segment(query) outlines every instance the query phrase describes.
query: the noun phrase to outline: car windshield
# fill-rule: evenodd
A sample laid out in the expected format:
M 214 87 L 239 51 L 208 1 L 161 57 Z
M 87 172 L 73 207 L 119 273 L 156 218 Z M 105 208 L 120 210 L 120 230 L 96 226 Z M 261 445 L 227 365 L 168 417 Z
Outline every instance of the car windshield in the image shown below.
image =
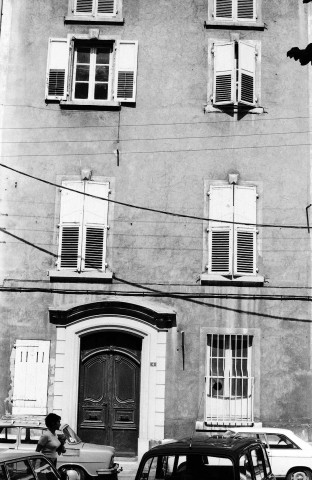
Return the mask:
M 213 479 L 234 480 L 234 466 L 232 460 L 226 457 L 195 454 L 189 455 L 159 455 L 148 459 L 139 471 L 139 480 L 196 480 Z
M 81 440 L 78 436 L 72 429 L 70 426 L 66 425 L 62 430 L 64 435 L 65 435 L 66 439 L 69 444 L 76 444 L 81 442 Z

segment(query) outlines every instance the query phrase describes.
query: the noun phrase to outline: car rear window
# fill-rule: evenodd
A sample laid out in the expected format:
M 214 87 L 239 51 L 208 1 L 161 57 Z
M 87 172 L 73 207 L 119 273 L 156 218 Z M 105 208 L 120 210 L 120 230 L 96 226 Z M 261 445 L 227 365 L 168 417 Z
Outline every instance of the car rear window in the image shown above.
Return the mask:
M 0 443 L 15 443 L 17 440 L 18 432 L 18 428 L 14 427 L 0 427 Z
M 161 455 L 149 458 L 141 468 L 139 474 L 139 480 L 202 480 L 206 479 L 213 480 L 218 480 L 225 477 L 228 480 L 234 480 L 234 467 L 231 459 L 226 457 L 210 456 L 195 454 L 191 455 Z

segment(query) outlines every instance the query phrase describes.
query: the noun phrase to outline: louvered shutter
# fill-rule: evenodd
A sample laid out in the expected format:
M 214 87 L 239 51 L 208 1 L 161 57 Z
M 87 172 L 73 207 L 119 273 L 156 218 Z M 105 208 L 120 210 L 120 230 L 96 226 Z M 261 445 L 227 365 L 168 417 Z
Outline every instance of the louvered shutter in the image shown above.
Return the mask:
M 65 189 L 61 189 L 60 230 L 59 254 L 58 259 L 58 268 L 63 269 L 80 270 L 81 266 L 81 253 L 82 231 L 83 205 L 85 196 Z M 83 182 L 63 182 L 63 187 L 67 187 L 83 193 L 84 189 Z
M 237 16 L 238 20 L 255 20 L 255 0 L 237 0 Z
M 239 225 L 235 224 L 234 229 L 234 274 L 241 275 L 256 275 L 256 225 Z M 238 222 L 256 224 L 256 186 L 234 186 L 234 221 Z
M 220 105 L 233 104 L 235 100 L 235 65 L 234 42 L 224 43 L 225 44 L 217 43 L 214 44 L 214 76 L 213 99 L 213 103 L 216 105 Z
M 256 106 L 255 83 L 256 59 L 256 49 L 254 45 L 239 41 L 239 64 L 238 62 L 239 70 L 238 99 L 238 102 L 252 106 Z
M 26 414 L 35 415 L 46 415 L 47 411 L 47 398 L 50 341 L 24 340 L 17 340 L 16 343 L 13 390 L 13 406 L 12 415 Z
M 214 6 L 215 18 L 218 19 L 226 19 L 231 20 L 233 17 L 233 1 L 235 0 L 214 0 Z
M 228 274 L 232 274 L 232 262 L 233 252 L 232 248 L 233 242 L 233 227 L 231 223 L 218 222 L 217 220 L 233 222 L 233 187 L 230 185 L 224 185 L 220 186 L 211 186 L 209 194 L 209 218 L 213 220 L 209 220 L 209 239 L 208 244 L 209 252 L 208 273 Z
M 84 221 L 83 249 L 82 247 L 83 255 L 82 269 L 88 269 L 105 270 L 106 245 L 108 210 L 108 203 L 107 201 L 85 196 L 84 213 Z M 86 182 L 85 193 L 108 199 L 109 189 L 109 183 Z
M 93 4 L 95 0 L 75 0 L 75 13 L 89 15 L 93 13 Z
M 115 14 L 115 1 L 113 0 L 97 0 L 97 13 L 103 15 L 111 15 Z
M 121 40 L 117 42 L 116 63 L 114 96 L 116 101 L 127 102 L 135 102 L 136 98 L 136 87 L 137 67 L 138 41 L 131 41 Z
M 67 91 L 68 64 L 69 58 L 69 45 L 67 39 L 50 38 L 49 41 L 47 65 L 46 87 L 45 96 L 46 100 L 57 100 L 66 99 Z

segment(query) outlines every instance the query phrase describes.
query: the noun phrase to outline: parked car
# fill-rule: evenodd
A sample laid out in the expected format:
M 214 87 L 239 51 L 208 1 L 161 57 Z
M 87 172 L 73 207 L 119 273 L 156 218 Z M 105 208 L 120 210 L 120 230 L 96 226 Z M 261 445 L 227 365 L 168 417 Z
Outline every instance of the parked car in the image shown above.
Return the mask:
M 256 440 L 243 438 L 213 438 L 206 436 L 196 436 L 190 438 L 167 443 L 154 447 L 144 454 L 138 468 L 135 480 L 205 480 L 274 480 L 267 454 L 262 443 Z
M 243 437 L 252 437 L 261 440 L 266 446 L 273 472 L 276 478 L 286 478 L 286 480 L 312 480 L 312 446 L 300 438 L 291 431 L 287 429 L 271 428 L 241 427 L 235 427 L 227 431 L 225 436 Z
M 64 434 L 66 438 L 65 446 L 66 452 L 62 454 L 58 457 L 57 466 L 60 471 L 65 470 L 75 470 L 78 474 L 79 480 L 84 480 L 88 476 L 94 480 L 100 476 L 106 479 L 116 479 L 118 471 L 119 465 L 114 462 L 115 449 L 111 446 L 98 445 L 83 442 L 68 424 L 62 425 L 60 433 Z M 14 449 L 26 451 L 35 451 L 38 440 L 42 434 L 46 429 L 45 425 L 39 422 L 32 421 L 32 422 L 16 420 L 0 420 L 0 452 L 10 449 Z
M 1 480 L 63 480 L 60 474 L 43 454 L 39 453 L 30 453 L 13 450 L 9 450 L 3 453 L 0 453 L 0 476 Z

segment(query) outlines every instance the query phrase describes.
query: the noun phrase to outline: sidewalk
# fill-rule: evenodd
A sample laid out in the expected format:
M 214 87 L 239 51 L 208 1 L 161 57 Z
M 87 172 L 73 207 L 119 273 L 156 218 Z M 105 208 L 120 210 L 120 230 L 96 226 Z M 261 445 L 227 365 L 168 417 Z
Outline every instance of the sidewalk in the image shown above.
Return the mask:
M 115 462 L 119 464 L 119 466 L 123 468 L 123 469 L 118 475 L 118 479 L 121 480 L 134 480 L 138 466 L 138 462 L 137 458 L 117 457 L 115 457 Z

